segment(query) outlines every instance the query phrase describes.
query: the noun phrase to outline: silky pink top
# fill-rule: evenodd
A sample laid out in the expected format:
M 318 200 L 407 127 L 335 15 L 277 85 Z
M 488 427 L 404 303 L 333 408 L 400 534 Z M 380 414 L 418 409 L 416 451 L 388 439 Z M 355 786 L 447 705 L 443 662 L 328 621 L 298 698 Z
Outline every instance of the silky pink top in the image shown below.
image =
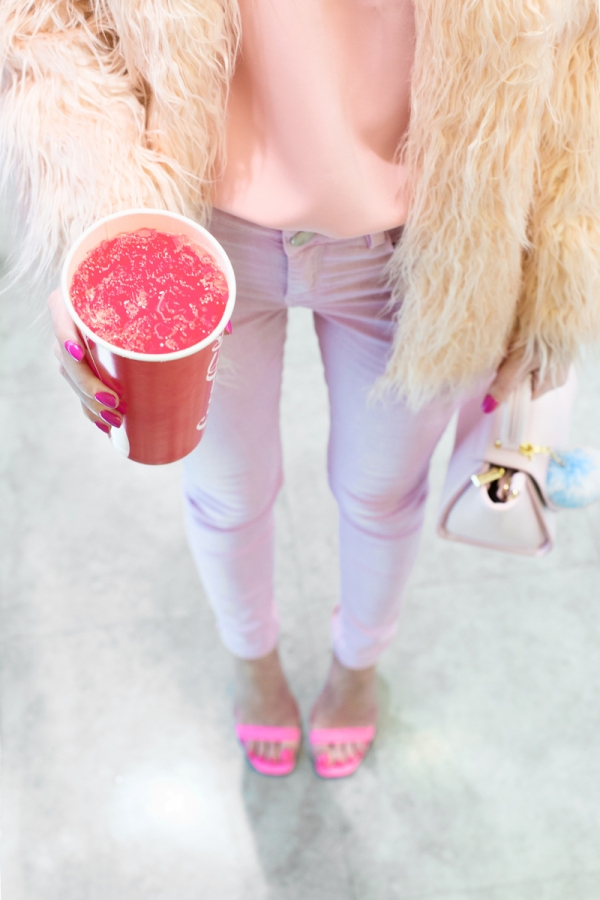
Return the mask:
M 405 169 L 393 160 L 395 152 L 409 122 L 410 76 L 414 50 L 414 20 L 411 0 L 240 0 L 242 23 L 242 48 L 231 85 L 227 124 L 227 163 L 213 202 L 218 209 L 271 228 L 312 231 L 339 238 L 379 232 L 405 223 L 410 190 Z

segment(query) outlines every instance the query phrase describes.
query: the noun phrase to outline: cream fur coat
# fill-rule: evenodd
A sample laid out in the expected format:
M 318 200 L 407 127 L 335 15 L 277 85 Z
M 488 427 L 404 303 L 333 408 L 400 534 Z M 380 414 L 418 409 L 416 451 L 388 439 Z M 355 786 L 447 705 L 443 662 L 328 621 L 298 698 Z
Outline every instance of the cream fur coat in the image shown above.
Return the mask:
M 497 364 L 511 341 L 541 352 L 550 365 L 575 358 L 580 345 L 600 335 L 600 51 L 599 0 L 414 0 L 417 32 L 410 129 L 399 152 L 412 171 L 414 196 L 404 235 L 392 262 L 391 273 L 399 306 L 395 348 L 386 379 L 417 406 L 439 391 L 459 392 Z M 96 218 L 121 208 L 144 206 L 164 207 L 205 218 L 222 154 L 228 83 L 240 42 L 239 12 L 236 0 L 0 0 L 0 61 L 2 65 L 0 135 L 5 172 L 15 179 L 27 212 L 25 263 L 43 267 L 59 260 L 66 245 Z

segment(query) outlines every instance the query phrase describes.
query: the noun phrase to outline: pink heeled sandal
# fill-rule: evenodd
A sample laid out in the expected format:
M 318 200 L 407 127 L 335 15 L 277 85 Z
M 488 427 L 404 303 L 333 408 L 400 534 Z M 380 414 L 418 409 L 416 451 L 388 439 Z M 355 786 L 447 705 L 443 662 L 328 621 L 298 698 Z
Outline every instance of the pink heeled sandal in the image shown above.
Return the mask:
M 288 727 L 268 726 L 236 723 L 235 728 L 236 734 L 250 766 L 256 771 L 261 774 L 275 777 L 288 775 L 294 770 L 301 738 L 301 730 L 296 727 Z M 294 747 L 282 747 L 279 759 L 266 758 L 248 750 L 245 742 L 294 743 Z
M 311 729 L 309 733 L 309 742 L 313 752 L 313 764 L 316 774 L 322 778 L 329 779 L 346 777 L 354 773 L 362 762 L 375 736 L 376 730 L 375 726 Z M 359 752 L 342 763 L 330 762 L 327 753 L 316 753 L 316 748 L 320 746 L 333 746 L 352 743 L 360 743 L 368 745 L 364 752 Z

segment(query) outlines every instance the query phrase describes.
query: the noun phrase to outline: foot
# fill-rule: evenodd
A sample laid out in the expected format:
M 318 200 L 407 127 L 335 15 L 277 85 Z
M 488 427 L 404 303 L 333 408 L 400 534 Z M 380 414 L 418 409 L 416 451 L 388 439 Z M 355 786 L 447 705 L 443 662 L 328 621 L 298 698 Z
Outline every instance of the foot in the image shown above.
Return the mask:
M 266 656 L 256 660 L 235 659 L 235 715 L 237 724 L 245 724 L 300 728 L 300 715 L 296 701 L 289 688 L 282 669 L 277 648 Z M 299 741 L 281 742 L 255 741 L 245 740 L 244 746 L 248 755 L 276 761 L 281 759 L 283 751 L 297 751 Z
M 348 669 L 333 655 L 330 671 L 325 685 L 311 712 L 310 721 L 311 729 L 350 728 L 375 726 L 377 717 L 377 687 L 375 666 L 358 670 Z M 311 748 L 316 760 L 324 760 L 326 764 L 342 766 L 359 756 L 361 760 L 368 748 L 370 741 L 316 745 Z

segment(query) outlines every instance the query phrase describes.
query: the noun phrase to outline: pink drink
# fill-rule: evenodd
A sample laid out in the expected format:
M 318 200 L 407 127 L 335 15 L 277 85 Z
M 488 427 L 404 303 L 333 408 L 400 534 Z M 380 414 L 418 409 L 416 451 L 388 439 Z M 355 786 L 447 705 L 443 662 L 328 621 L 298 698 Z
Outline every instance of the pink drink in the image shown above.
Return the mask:
M 166 354 L 186 349 L 199 343 L 212 333 L 222 317 L 229 295 L 226 277 L 211 256 L 184 235 L 164 233 L 150 228 L 142 228 L 104 241 L 91 250 L 75 271 L 71 285 L 71 299 L 75 310 L 82 320 L 97 335 L 116 347 L 145 354 Z
M 122 427 L 111 429 L 111 441 L 116 449 L 131 460 L 151 465 L 170 463 L 192 452 L 204 433 L 223 335 L 234 309 L 236 289 L 234 272 L 224 249 L 206 229 L 189 218 L 162 210 L 138 209 L 112 214 L 91 225 L 73 244 L 63 266 L 61 284 L 65 305 L 85 344 L 87 361 L 99 379 L 121 397 L 119 411 L 123 413 Z

